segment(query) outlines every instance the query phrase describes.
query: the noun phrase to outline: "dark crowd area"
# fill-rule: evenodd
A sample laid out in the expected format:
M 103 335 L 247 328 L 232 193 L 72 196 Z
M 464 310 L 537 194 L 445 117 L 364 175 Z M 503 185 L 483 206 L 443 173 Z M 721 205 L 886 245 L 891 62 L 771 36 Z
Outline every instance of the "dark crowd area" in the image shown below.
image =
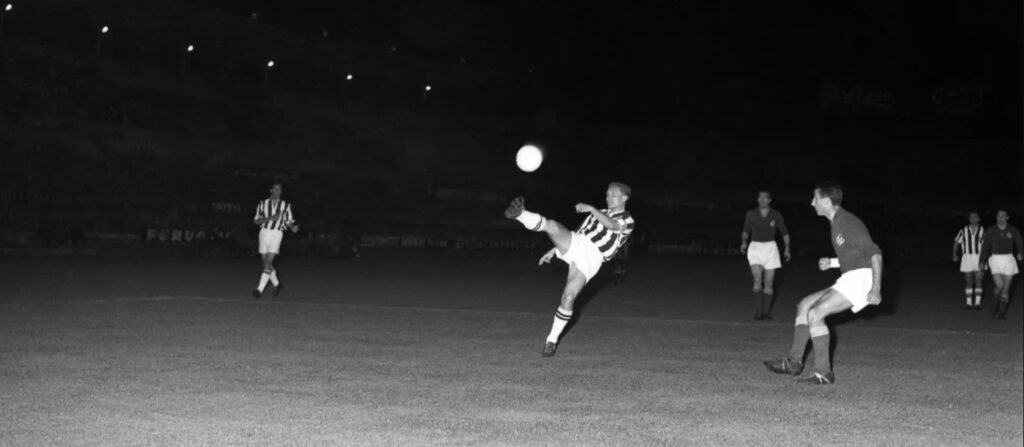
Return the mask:
M 1013 221 L 1024 221 L 1019 123 L 1007 123 L 1007 105 L 989 103 L 1006 85 L 952 76 L 937 81 L 922 100 L 934 117 L 910 120 L 889 91 L 840 77 L 815 79 L 801 94 L 806 103 L 781 106 L 779 116 L 760 122 L 748 114 L 753 99 L 731 90 L 733 119 L 717 105 L 718 122 L 688 120 L 683 112 L 619 125 L 591 114 L 578 113 L 537 93 L 531 73 L 496 69 L 300 35 L 214 10 L 205 11 L 194 35 L 205 37 L 194 55 L 181 50 L 186 40 L 168 38 L 174 14 L 194 13 L 198 5 L 165 1 L 162 16 L 115 15 L 119 2 L 107 2 L 114 32 L 99 35 L 100 17 L 55 2 L 39 2 L 4 20 L 0 69 L 0 248 L 192 246 L 199 254 L 253 256 L 255 244 L 254 210 L 273 180 L 281 180 L 303 229 L 288 244 L 288 250 L 312 256 L 355 256 L 365 248 L 536 250 L 544 241 L 509 224 L 500 214 L 512 196 L 525 195 L 531 205 L 572 226 L 580 220 L 570 209 L 579 200 L 600 204 L 607 181 L 625 181 L 636 191 L 629 206 L 639 222 L 633 252 L 709 256 L 737 255 L 744 212 L 754 206 L 758 188 L 768 188 L 794 234 L 794 255 L 816 257 L 829 251 L 827 224 L 809 206 L 814 182 L 835 179 L 846 187 L 848 209 L 861 216 L 889 257 L 946 260 L 953 237 L 971 209 L 981 212 L 984 225 L 992 224 L 996 209 L 1008 209 Z M 543 141 L 548 157 L 536 174 L 518 172 L 513 162 L 515 150 L 527 141 Z M 277 48 L 277 68 L 269 71 L 255 41 Z M 679 108 L 680 89 L 700 87 L 685 85 L 663 93 Z

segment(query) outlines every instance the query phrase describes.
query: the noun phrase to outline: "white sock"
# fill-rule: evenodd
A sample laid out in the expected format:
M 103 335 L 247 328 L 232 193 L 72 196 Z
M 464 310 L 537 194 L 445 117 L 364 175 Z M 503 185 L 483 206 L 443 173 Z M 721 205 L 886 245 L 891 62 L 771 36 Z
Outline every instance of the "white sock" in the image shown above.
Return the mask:
M 277 277 L 276 270 L 276 269 L 272 271 L 271 270 L 269 277 L 270 282 L 276 287 L 279 285 L 279 281 Z
M 261 275 L 259 285 L 257 288 L 258 291 L 262 292 L 265 288 L 270 278 L 270 274 L 266 271 L 264 271 Z
M 564 309 L 559 306 L 559 307 L 556 311 L 551 331 L 548 336 L 546 341 L 552 343 L 557 343 L 561 334 L 565 327 L 572 317 L 573 311 Z
M 980 306 L 983 294 L 983 291 L 981 287 L 975 288 L 974 301 L 975 306 Z
M 520 222 L 528 229 L 532 231 L 538 231 L 541 229 L 544 218 L 540 215 L 536 213 L 531 212 L 523 210 L 520 215 L 516 217 L 516 220 Z

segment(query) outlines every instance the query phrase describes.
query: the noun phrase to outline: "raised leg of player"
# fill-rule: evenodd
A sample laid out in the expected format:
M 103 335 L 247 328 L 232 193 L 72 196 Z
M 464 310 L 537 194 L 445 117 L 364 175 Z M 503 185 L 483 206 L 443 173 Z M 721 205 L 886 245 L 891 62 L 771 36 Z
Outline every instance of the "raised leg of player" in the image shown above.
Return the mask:
M 518 221 L 526 228 L 532 231 L 545 232 L 562 255 L 568 251 L 571 241 L 571 232 L 565 226 L 558 222 L 547 218 L 539 214 L 529 211 L 524 208 L 524 201 L 522 197 L 516 197 L 505 212 L 506 217 L 514 219 Z

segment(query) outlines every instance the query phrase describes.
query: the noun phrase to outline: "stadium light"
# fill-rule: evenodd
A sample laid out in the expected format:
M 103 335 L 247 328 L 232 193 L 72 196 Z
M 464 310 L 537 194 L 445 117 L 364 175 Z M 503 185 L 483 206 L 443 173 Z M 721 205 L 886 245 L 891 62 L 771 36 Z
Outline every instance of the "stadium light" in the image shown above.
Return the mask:
M 350 81 L 354 78 L 352 74 L 347 74 L 345 79 L 348 81 Z
M 187 72 L 191 54 L 195 51 L 195 46 L 192 44 L 188 44 L 185 49 L 185 51 L 182 55 L 181 70 L 182 75 L 186 74 Z
M 269 76 L 271 69 L 275 66 L 275 62 L 272 60 L 268 60 L 266 64 L 266 68 L 264 71 L 264 77 L 263 86 L 265 90 L 268 86 L 269 80 Z
M 2 12 L 0 12 L 0 38 L 2 38 L 4 34 L 3 35 L 4 25 L 4 21 L 7 14 L 9 12 L 13 9 L 13 5 L 11 3 L 7 3 L 4 8 Z
M 103 36 L 108 33 L 111 29 L 105 25 L 100 28 L 100 33 L 97 37 L 96 48 L 96 56 L 98 59 L 101 55 L 103 40 Z

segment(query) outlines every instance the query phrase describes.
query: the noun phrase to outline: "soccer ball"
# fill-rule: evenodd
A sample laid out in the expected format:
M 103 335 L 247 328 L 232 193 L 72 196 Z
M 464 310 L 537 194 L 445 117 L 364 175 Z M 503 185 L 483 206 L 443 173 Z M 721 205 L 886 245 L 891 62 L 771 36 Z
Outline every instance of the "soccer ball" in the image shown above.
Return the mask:
M 543 161 L 543 153 L 539 148 L 531 144 L 528 144 L 521 147 L 516 154 L 516 164 L 523 172 L 533 172 L 539 168 Z

